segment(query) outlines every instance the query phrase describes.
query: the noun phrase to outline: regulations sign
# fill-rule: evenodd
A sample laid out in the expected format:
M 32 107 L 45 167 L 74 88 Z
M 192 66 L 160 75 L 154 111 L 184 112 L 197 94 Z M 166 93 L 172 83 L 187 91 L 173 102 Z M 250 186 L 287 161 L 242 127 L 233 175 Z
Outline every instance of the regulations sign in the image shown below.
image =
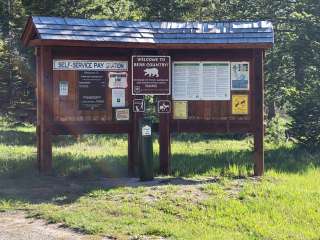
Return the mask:
M 159 100 L 158 103 L 158 113 L 170 113 L 171 111 L 171 101 L 167 100 Z
M 170 60 L 170 56 L 132 56 L 132 95 L 170 95 L 171 90 L 170 88 L 171 84 L 170 79 L 170 67 L 171 65 Z
M 79 80 L 78 84 L 79 94 L 79 110 L 105 110 L 105 101 L 106 77 L 105 72 L 97 71 L 79 71 Z
M 248 100 L 248 95 L 240 95 L 236 94 L 238 95 L 232 95 L 232 114 L 237 115 L 247 115 L 248 113 L 248 105 L 249 107 Z

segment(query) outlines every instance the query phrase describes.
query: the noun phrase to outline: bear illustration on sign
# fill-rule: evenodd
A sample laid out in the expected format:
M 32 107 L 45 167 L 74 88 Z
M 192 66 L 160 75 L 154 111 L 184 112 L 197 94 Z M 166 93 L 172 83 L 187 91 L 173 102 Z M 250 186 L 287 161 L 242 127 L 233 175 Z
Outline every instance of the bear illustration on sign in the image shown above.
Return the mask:
M 146 68 L 144 71 L 145 74 L 144 75 L 148 77 L 159 77 L 159 72 L 157 68 Z

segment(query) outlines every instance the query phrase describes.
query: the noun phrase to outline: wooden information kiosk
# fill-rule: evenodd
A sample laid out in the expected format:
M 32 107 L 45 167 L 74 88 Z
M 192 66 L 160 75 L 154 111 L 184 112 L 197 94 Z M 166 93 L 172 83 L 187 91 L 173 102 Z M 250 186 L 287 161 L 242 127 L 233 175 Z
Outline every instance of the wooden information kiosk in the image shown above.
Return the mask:
M 95 133 L 128 133 L 128 162 L 129 174 L 133 174 L 134 169 L 138 162 L 137 147 L 138 123 L 145 109 L 144 95 L 156 95 L 159 120 L 158 126 L 160 150 L 160 171 L 166 175 L 170 171 L 170 133 L 175 132 L 231 133 L 252 133 L 254 137 L 254 175 L 262 175 L 264 170 L 264 148 L 263 144 L 264 128 L 263 93 L 264 89 L 263 70 L 264 50 L 272 47 L 274 41 L 273 28 L 270 22 L 263 21 L 247 22 L 152 22 L 118 21 L 47 17 L 30 17 L 23 32 L 22 41 L 25 46 L 33 46 L 36 50 L 37 80 L 37 111 L 38 165 L 41 172 L 50 173 L 52 166 L 52 136 L 57 135 Z

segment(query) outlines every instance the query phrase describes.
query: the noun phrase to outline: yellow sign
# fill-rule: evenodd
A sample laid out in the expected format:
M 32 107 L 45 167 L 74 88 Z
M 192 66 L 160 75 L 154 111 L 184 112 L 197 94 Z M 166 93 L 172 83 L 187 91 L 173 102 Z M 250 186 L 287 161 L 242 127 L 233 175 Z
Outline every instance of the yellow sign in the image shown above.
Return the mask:
M 248 95 L 232 95 L 232 114 L 237 115 L 247 115 L 248 113 Z
M 173 119 L 188 119 L 188 102 L 186 101 L 173 101 Z

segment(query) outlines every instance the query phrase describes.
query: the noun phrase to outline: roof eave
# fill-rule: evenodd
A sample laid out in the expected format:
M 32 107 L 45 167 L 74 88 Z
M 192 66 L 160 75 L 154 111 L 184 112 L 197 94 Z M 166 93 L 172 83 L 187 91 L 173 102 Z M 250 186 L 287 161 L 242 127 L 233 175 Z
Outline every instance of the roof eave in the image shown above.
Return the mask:
M 115 42 L 96 42 L 92 41 L 70 40 L 52 40 L 36 39 L 29 41 L 29 46 L 37 47 L 38 46 L 49 46 L 54 47 L 58 46 L 79 47 L 102 47 L 125 48 L 136 48 L 153 49 L 157 49 L 161 48 L 166 49 L 230 49 L 239 48 L 237 49 L 243 48 L 268 49 L 273 47 L 273 43 L 231 43 L 219 44 L 215 43 L 209 44 L 185 43 L 181 44 L 181 43 L 177 44 L 173 43 L 131 43 L 121 42 L 123 43 Z
M 35 26 L 33 22 L 32 16 L 29 16 L 23 31 L 21 35 L 20 41 L 21 40 L 22 42 L 24 47 L 25 47 L 29 46 L 30 41 L 34 40 L 32 38 L 35 33 L 37 33 L 36 27 Z

